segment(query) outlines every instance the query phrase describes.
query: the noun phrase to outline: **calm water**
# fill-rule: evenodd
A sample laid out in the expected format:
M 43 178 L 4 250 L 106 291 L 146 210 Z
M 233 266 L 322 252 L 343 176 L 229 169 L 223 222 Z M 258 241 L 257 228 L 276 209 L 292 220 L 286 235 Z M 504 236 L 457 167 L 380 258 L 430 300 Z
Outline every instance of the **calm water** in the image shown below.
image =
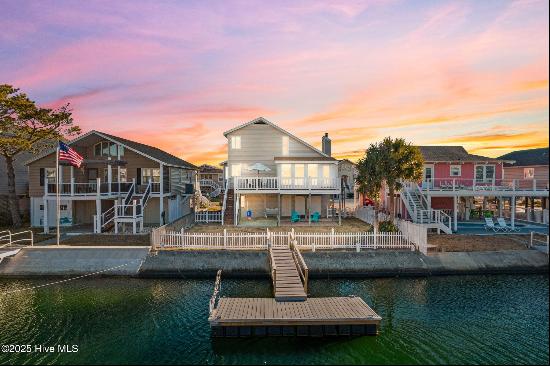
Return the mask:
M 317 280 L 311 282 L 312 296 L 360 295 L 383 317 L 381 333 L 378 337 L 331 339 L 275 338 L 210 340 L 207 319 L 208 303 L 214 280 L 87 279 L 25 292 L 0 296 L 0 344 L 78 345 L 78 353 L 61 353 L 0 354 L 0 363 L 168 363 L 235 364 L 241 363 L 298 364 L 456 363 L 482 364 L 549 363 L 548 342 L 549 321 L 548 298 L 548 276 L 466 276 L 411 279 Z M 222 294 L 226 296 L 270 296 L 269 280 L 222 280 Z M 42 281 L 0 281 L 0 293 L 21 287 L 46 283 Z

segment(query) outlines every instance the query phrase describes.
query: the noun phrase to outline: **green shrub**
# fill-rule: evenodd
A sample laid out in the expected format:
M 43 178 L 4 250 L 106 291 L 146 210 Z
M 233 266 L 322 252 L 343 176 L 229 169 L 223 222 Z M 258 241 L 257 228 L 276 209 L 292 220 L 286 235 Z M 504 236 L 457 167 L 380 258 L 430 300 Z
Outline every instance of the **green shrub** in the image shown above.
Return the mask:
M 398 228 L 397 227 L 391 220 L 386 220 L 388 221 L 383 221 L 379 222 L 379 225 L 378 230 L 381 232 L 398 232 Z

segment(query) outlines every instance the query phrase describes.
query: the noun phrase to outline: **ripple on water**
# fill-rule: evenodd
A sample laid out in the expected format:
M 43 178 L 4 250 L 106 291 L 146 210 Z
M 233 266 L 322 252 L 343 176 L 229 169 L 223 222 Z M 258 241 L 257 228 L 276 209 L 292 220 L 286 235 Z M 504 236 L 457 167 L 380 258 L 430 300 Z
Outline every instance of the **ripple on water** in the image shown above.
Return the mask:
M 519 363 L 548 363 L 548 276 L 459 276 L 453 277 L 402 279 L 313 280 L 309 287 L 314 297 L 359 295 L 383 317 L 381 332 L 378 337 L 368 337 L 337 339 L 266 338 L 248 339 L 210 339 L 207 315 L 213 280 L 86 279 L 34 290 L 0 296 L 0 344 L 78 344 L 79 352 L 75 354 L 60 354 L 0 355 L 0 363 L 136 363 L 141 364 L 158 363 L 241 364 L 261 363 L 320 364 L 341 363 L 350 364 L 408 363 L 423 364 L 457 363 L 480 364 Z M 271 297 L 269 280 L 223 280 L 222 296 Z M 0 281 L 0 293 L 17 288 L 42 284 L 46 281 L 5 281 Z

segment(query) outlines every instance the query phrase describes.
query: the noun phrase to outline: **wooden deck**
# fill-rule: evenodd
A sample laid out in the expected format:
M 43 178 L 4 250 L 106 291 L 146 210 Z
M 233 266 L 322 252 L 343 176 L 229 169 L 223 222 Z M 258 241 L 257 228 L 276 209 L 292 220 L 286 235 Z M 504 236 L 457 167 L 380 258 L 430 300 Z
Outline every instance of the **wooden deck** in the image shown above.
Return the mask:
M 307 295 L 295 262 L 292 251 L 288 248 L 275 248 L 270 250 L 270 261 L 272 269 L 272 273 L 275 301 L 304 301 L 307 299 Z
M 359 335 L 377 335 L 381 318 L 359 297 L 332 297 L 330 298 L 310 298 L 305 301 L 297 302 L 279 302 L 272 298 L 220 298 L 217 307 L 213 310 L 209 319 L 213 337 L 264 336 L 270 335 L 277 336 L 318 336 Z

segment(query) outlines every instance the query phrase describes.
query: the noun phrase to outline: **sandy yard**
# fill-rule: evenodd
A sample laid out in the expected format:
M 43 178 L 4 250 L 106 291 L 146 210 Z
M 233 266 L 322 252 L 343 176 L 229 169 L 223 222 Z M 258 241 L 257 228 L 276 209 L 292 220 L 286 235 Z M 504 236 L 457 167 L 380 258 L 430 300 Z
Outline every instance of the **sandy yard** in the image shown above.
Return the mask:
M 451 252 L 478 251 L 516 250 L 527 250 L 527 244 L 529 240 L 529 237 L 525 235 L 446 235 L 428 234 L 428 244 L 433 245 L 437 245 L 437 251 Z

